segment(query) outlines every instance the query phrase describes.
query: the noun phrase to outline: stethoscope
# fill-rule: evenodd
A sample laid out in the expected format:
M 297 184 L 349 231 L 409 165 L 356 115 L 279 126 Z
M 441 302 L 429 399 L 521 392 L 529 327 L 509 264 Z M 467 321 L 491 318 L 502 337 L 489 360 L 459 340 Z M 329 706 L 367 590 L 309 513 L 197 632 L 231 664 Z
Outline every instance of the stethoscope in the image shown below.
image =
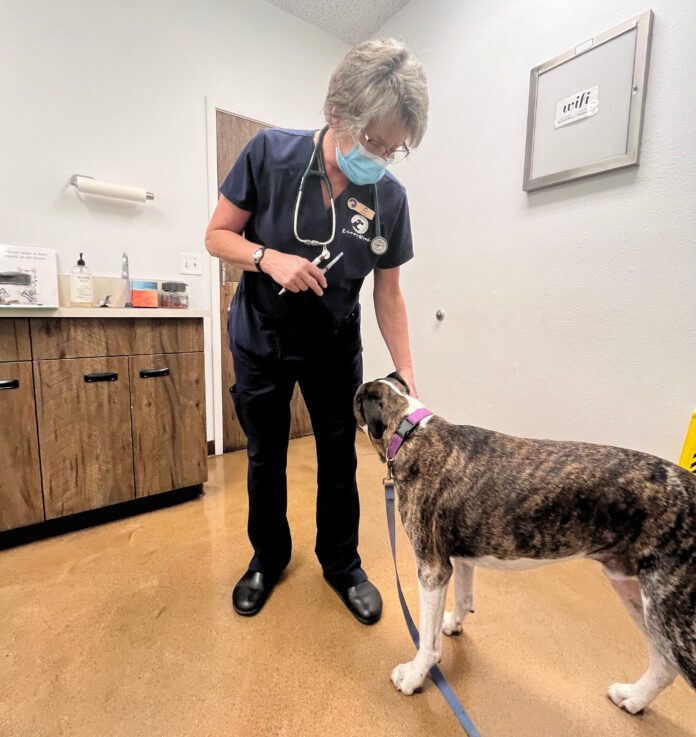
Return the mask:
M 323 139 L 329 127 L 328 125 L 321 130 L 308 165 L 301 179 L 294 212 L 294 236 L 300 242 L 306 245 L 322 247 L 322 252 L 314 263 L 318 263 L 331 257 L 328 248 L 335 238 L 336 222 L 335 206 L 331 183 L 326 172 L 323 151 Z M 301 238 L 298 232 L 298 217 L 300 205 L 306 182 L 313 177 L 319 177 L 326 185 L 331 207 L 331 220 L 332 224 L 330 237 L 324 241 Z M 378 193 L 376 182 L 373 186 L 373 207 L 375 215 L 375 235 L 370 242 L 370 249 L 376 255 L 380 256 L 387 252 L 388 242 L 386 238 L 382 236 Z M 317 165 L 317 169 L 313 168 L 315 160 Z

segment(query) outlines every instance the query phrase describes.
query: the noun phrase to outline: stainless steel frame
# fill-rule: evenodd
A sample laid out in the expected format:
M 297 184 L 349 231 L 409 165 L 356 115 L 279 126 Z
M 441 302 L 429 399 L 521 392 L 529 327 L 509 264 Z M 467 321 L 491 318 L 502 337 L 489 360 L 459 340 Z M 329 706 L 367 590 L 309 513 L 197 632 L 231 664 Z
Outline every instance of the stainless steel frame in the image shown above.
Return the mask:
M 653 18 L 653 10 L 649 10 L 597 36 L 575 48 L 531 70 L 523 190 L 527 192 L 586 177 L 599 173 L 638 164 L 639 160 L 652 34 Z M 540 75 L 585 53 L 589 53 L 600 45 L 635 28 L 637 29 L 636 46 L 633 74 L 633 93 L 631 99 L 627 137 L 627 146 L 625 154 L 590 162 L 584 165 L 535 178 L 531 178 L 535 128 L 538 81 Z

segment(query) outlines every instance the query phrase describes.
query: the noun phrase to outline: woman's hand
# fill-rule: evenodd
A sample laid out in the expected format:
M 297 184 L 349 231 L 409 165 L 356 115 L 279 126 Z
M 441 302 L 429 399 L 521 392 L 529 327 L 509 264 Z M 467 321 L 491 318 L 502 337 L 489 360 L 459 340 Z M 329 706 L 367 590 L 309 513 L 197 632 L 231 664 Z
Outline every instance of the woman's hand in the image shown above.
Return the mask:
M 404 380 L 409 387 L 410 395 L 417 399 L 418 397 L 418 392 L 415 383 L 414 373 L 412 367 L 399 367 L 396 369 L 400 375 Z
M 283 253 L 272 249 L 267 249 L 260 264 L 262 271 L 270 276 L 275 282 L 289 291 L 296 293 L 310 289 L 316 294 L 321 297 L 327 286 L 327 281 L 320 268 L 307 259 L 302 257 Z

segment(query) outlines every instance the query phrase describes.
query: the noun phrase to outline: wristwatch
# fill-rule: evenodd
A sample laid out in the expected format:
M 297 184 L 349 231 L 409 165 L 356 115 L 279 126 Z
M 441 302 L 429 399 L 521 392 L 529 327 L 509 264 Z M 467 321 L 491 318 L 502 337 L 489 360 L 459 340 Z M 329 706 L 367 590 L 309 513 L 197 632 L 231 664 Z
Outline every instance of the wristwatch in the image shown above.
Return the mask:
M 264 273 L 260 265 L 260 263 L 265 253 L 266 248 L 264 246 L 260 246 L 260 247 L 254 250 L 252 256 L 254 264 L 259 272 Z

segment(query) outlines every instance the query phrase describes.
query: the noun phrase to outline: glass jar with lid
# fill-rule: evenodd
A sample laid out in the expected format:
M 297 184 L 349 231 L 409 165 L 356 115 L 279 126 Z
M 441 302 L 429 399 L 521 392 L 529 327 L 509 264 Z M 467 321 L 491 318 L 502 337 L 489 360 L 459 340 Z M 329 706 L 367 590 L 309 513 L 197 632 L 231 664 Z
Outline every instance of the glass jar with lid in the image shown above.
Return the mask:
M 187 283 L 170 281 L 168 282 L 162 282 L 160 294 L 160 306 L 163 308 L 186 309 L 189 305 L 189 296 L 187 292 Z

